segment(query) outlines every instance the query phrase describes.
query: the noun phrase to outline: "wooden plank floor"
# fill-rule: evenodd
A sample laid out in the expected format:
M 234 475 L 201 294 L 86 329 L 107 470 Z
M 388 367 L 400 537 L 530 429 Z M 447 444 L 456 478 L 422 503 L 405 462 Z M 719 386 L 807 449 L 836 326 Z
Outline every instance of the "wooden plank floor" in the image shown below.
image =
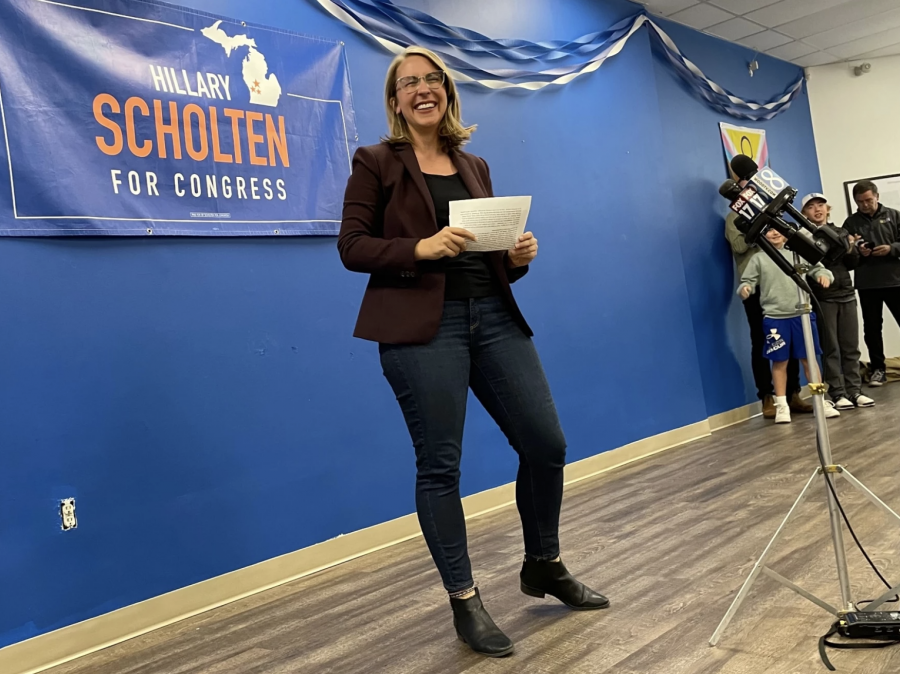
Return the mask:
M 599 612 L 572 612 L 551 600 L 537 600 L 519 593 L 517 575 L 522 547 L 515 508 L 508 508 L 470 522 L 470 544 L 476 576 L 492 616 L 517 644 L 515 655 L 498 661 L 479 658 L 454 638 L 449 606 L 422 539 L 411 541 L 240 601 L 50 670 L 51 674 L 436 674 L 506 672 L 585 674 L 800 674 L 825 672 L 817 657 L 817 638 L 833 621 L 826 612 L 762 577 L 718 648 L 710 649 L 707 642 L 747 573 L 816 465 L 812 418 L 795 416 L 793 425 L 777 427 L 759 418 L 704 439 L 569 487 L 563 509 L 562 552 L 569 568 L 612 599 L 613 608 Z M 877 408 L 847 412 L 829 423 L 835 457 L 895 509 L 900 509 L 900 385 L 893 384 L 875 392 Z M 772 568 L 836 605 L 840 601 L 821 487 L 807 502 L 771 561 Z M 845 484 L 839 489 L 859 536 L 888 579 L 900 583 L 900 531 Z M 861 674 L 900 672 L 900 647 L 869 651 L 830 651 L 839 672 Z M 879 582 L 846 536 L 856 600 L 880 595 Z

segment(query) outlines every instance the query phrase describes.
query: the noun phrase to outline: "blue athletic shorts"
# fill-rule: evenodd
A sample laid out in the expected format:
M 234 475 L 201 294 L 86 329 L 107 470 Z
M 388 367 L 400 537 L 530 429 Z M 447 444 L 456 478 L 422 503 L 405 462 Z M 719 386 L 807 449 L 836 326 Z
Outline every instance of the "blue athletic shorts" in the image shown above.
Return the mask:
M 765 317 L 763 323 L 765 337 L 764 356 L 770 360 L 777 362 L 787 361 L 791 358 L 798 359 L 806 359 L 807 355 L 803 335 L 801 316 L 791 318 L 780 319 Z M 810 314 L 812 332 L 816 354 L 821 356 L 822 352 L 820 346 L 815 313 Z

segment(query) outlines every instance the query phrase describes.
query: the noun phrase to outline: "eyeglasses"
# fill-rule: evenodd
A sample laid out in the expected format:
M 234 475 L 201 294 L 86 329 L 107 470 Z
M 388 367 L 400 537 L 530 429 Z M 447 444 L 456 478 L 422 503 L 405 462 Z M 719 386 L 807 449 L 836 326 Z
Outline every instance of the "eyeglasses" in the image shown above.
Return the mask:
M 407 93 L 411 93 L 418 89 L 419 82 L 424 80 L 429 89 L 434 90 L 443 86 L 445 79 L 445 72 L 439 70 L 425 74 L 424 76 L 410 76 L 399 78 L 396 82 L 396 88 Z

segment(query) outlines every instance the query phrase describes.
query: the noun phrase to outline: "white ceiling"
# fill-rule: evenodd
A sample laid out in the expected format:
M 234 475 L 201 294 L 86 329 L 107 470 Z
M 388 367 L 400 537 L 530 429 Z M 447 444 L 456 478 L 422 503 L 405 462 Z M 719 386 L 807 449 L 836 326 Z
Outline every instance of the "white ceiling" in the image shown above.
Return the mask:
M 639 0 L 652 13 L 781 59 L 806 67 L 851 60 L 859 60 L 900 54 L 900 0 Z

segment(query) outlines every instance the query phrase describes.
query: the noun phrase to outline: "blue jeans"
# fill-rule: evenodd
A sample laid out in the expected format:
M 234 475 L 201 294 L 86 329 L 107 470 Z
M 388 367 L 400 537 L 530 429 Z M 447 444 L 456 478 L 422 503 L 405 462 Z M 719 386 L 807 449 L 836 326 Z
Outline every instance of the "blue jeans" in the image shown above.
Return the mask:
M 553 559 L 559 555 L 558 527 L 563 488 L 566 443 L 543 369 L 532 341 L 518 328 L 501 297 L 446 301 L 441 324 L 436 337 L 426 345 L 380 345 L 382 369 L 400 404 L 413 444 L 417 460 L 416 507 L 423 534 L 447 591 L 453 593 L 474 587 L 467 547 L 466 530 L 459 490 L 461 447 L 469 387 L 498 425 L 520 458 L 516 484 L 516 500 L 523 528 L 525 553 L 539 559 Z

